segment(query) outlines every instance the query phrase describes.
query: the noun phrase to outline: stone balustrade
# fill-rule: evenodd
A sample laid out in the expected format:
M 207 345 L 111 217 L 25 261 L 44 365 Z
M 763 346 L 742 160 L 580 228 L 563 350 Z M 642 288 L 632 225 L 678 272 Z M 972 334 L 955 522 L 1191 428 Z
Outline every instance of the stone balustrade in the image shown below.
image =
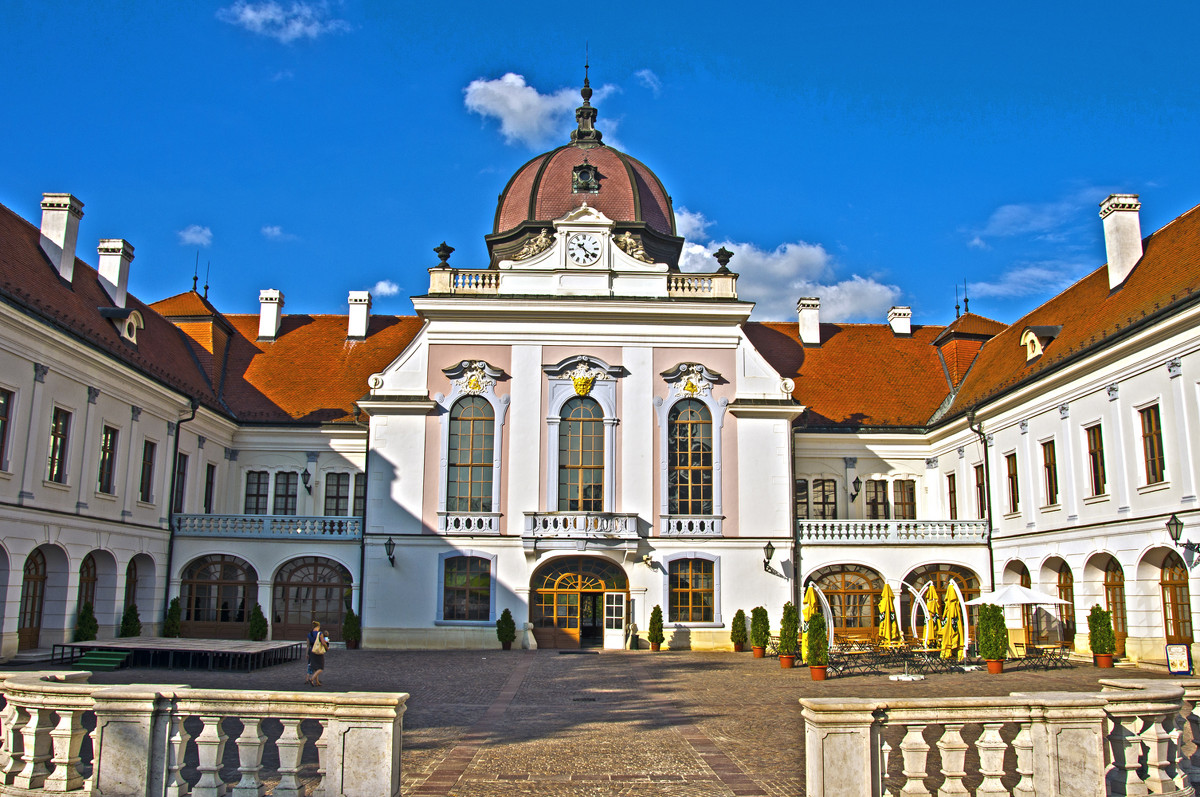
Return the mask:
M 197 689 L 175 685 L 100 686 L 87 683 L 91 673 L 4 673 L 1 687 L 6 702 L 0 713 L 0 795 L 76 795 L 196 797 L 260 797 L 264 791 L 264 775 L 274 782 L 274 795 L 293 797 L 310 793 L 332 797 L 396 797 L 400 789 L 402 719 L 408 695 L 403 693 L 332 693 L 240 691 Z M 303 751 L 312 740 L 318 764 L 301 775 Z M 236 759 L 237 783 L 225 783 L 220 773 Z M 279 762 L 274 771 L 265 772 L 262 761 L 269 750 Z M 320 728 L 320 734 L 310 741 L 303 725 Z M 94 714 L 94 730 L 87 732 L 83 717 Z M 280 733 L 264 733 L 265 722 L 282 727 Z M 80 758 L 85 747 L 91 757 Z
M 320 539 L 325 541 L 340 540 L 356 541 L 362 538 L 362 518 L 355 516 L 238 515 L 190 514 L 178 514 L 173 517 L 174 532 L 180 536 L 227 537 L 264 539 Z
M 660 534 L 664 537 L 721 537 L 723 517 L 713 516 L 667 515 L 660 517 Z
M 737 274 L 730 272 L 715 272 L 711 274 L 671 274 L 667 276 L 667 295 L 674 299 L 737 299 Z
M 797 520 L 797 534 L 801 543 L 857 544 L 978 544 L 987 542 L 989 534 L 987 520 Z
M 1130 680 L 1101 681 L 1102 691 L 1086 693 L 1013 693 L 1009 696 L 883 700 L 830 698 L 801 700 L 805 725 L 806 794 L 810 797 L 880 797 L 888 793 L 904 795 L 1053 795 L 1057 797 L 1100 797 L 1104 795 L 1194 795 L 1200 778 L 1194 734 L 1200 724 L 1194 712 L 1200 697 L 1200 681 Z M 936 746 L 938 767 L 930 768 L 930 751 Z
M 429 294 L 434 295 L 454 294 L 467 295 L 490 295 L 499 293 L 499 271 L 491 269 L 472 269 L 434 268 L 429 270 L 430 278 Z
M 500 513 L 482 513 L 438 512 L 438 527 L 439 533 L 448 534 L 500 534 Z
M 640 539 L 647 533 L 636 514 L 595 512 L 527 512 L 522 536 L 524 548 L 528 552 L 545 549 L 606 550 L 636 551 Z

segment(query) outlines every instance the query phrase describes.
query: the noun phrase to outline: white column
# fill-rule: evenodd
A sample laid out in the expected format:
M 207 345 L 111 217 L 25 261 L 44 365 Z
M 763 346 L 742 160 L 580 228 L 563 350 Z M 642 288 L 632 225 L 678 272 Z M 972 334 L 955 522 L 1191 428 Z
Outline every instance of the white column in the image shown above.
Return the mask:
M 88 398 L 85 411 L 84 426 L 82 441 L 83 449 L 82 453 L 80 471 L 77 475 L 77 493 L 76 512 L 84 512 L 89 508 L 86 499 L 89 484 L 95 486 L 95 464 L 93 453 L 99 449 L 99 444 L 93 446 L 91 442 L 93 438 L 93 410 L 100 392 L 98 388 L 88 386 L 87 391 Z
M 136 451 L 140 447 L 137 432 L 142 409 L 136 406 L 131 406 L 131 420 L 127 450 L 125 474 L 125 482 L 122 495 L 122 507 L 121 516 L 123 520 L 132 516 L 132 503 L 134 499 L 134 495 Z
M 1196 500 L 1194 453 L 1196 449 L 1190 442 L 1193 438 L 1189 430 L 1188 404 L 1182 376 L 1182 366 L 1180 358 L 1176 358 L 1167 365 L 1173 400 L 1173 414 L 1175 421 L 1175 446 L 1178 453 L 1177 459 L 1181 492 L 1181 504 L 1194 504 Z M 1168 472 L 1167 479 L 1174 479 L 1173 475 Z
M 505 463 L 508 483 L 506 511 L 507 533 L 520 536 L 524 529 L 524 512 L 538 510 L 543 456 L 542 379 L 541 365 L 542 347 L 537 345 L 516 345 L 512 347 L 511 415 L 508 447 L 509 455 Z M 557 440 L 552 440 L 550 445 L 557 447 Z M 552 492 L 554 487 L 547 485 L 548 492 Z
M 44 468 L 37 468 L 36 461 L 37 442 L 39 438 L 39 431 L 42 427 L 42 396 L 45 379 L 49 366 L 33 363 L 34 379 L 31 392 L 29 422 L 26 435 L 24 458 L 20 493 L 17 503 L 26 504 L 34 500 L 33 481 L 36 472 L 44 472 Z
M 166 466 L 160 478 L 160 488 L 155 498 L 160 509 L 159 523 L 165 525 L 171 508 L 169 504 L 171 500 L 170 487 L 176 465 L 175 459 L 176 453 L 175 438 L 179 431 L 177 422 L 167 421 L 167 438 L 164 444 L 161 459 L 165 461 Z
M 1077 520 L 1079 515 L 1077 477 L 1075 472 L 1076 456 L 1076 437 L 1070 421 L 1069 405 L 1063 403 L 1059 408 L 1061 424 L 1061 433 L 1059 437 L 1063 444 L 1063 451 L 1056 461 L 1059 469 L 1060 488 L 1065 496 L 1062 503 L 1067 513 L 1067 518 L 1069 522 Z
M 653 500 L 653 491 L 656 475 L 653 453 L 655 439 L 653 397 L 654 386 L 653 351 L 651 347 L 624 347 L 622 351 L 622 362 L 628 375 L 621 380 L 622 397 L 620 410 L 622 449 L 620 464 L 621 503 L 618 511 L 636 513 L 648 522 L 656 523 Z M 714 436 L 720 432 L 714 427 Z
M 1024 467 L 1018 467 L 1018 477 L 1021 484 L 1022 499 L 1021 503 L 1022 513 L 1026 519 L 1026 528 L 1036 528 L 1037 508 L 1041 501 L 1037 489 L 1037 470 L 1034 459 L 1033 440 L 1028 431 L 1028 421 L 1021 421 L 1019 425 L 1021 457 L 1024 461 Z
M 1122 404 L 1119 398 L 1119 386 L 1113 383 L 1107 389 L 1111 410 L 1110 415 L 1116 439 L 1108 445 L 1115 447 L 1116 453 L 1115 496 L 1117 500 L 1117 509 L 1118 513 L 1126 514 L 1130 512 L 1130 497 L 1129 473 L 1126 438 L 1124 434 L 1124 413 Z

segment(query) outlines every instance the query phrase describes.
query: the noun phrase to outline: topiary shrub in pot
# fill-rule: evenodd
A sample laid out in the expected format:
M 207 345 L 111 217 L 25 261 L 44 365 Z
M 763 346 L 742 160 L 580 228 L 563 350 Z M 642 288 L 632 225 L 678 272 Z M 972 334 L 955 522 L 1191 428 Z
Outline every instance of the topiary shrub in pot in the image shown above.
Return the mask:
M 765 650 L 770 638 L 770 627 L 768 614 L 764 607 L 759 606 L 751 610 L 750 639 L 754 657 L 761 658 L 765 656 Z
M 730 639 L 735 652 L 742 652 L 747 642 L 746 616 L 743 610 L 739 609 L 735 614 L 732 625 L 730 635 Z
M 85 602 L 80 609 L 72 641 L 79 642 L 91 641 L 96 639 L 98 632 L 98 622 L 95 616 L 91 602 Z
M 121 622 L 118 635 L 120 637 L 136 637 L 141 635 L 142 627 L 136 604 L 130 604 L 124 611 Z
M 826 680 L 829 648 L 828 646 L 827 627 L 824 615 L 818 612 L 809 619 L 805 639 L 805 654 L 810 670 L 812 680 L 817 681 Z
M 357 649 L 361 641 L 361 622 L 357 614 L 352 609 L 348 609 L 343 619 L 341 633 L 343 641 L 346 643 L 347 649 Z
M 247 631 L 247 635 L 250 640 L 257 641 L 262 641 L 266 639 L 269 631 L 268 622 L 259 604 L 255 603 L 252 608 L 250 614 Z
M 778 649 L 781 668 L 790 668 L 794 667 L 799 641 L 799 614 L 794 604 L 788 601 L 783 608 L 780 630 L 780 639 Z
M 1103 668 L 1111 668 L 1113 664 L 1113 655 L 1115 651 L 1116 642 L 1111 619 L 1111 613 L 1101 608 L 1098 603 L 1091 608 L 1088 617 L 1089 639 L 1089 646 L 1093 654 L 1095 666 Z
M 984 604 L 980 606 L 978 625 L 979 649 L 980 655 L 988 662 L 988 672 L 995 674 L 1002 673 L 1008 646 L 1008 635 L 1003 610 L 1000 606 L 992 604 Z
M 652 610 L 649 623 L 648 638 L 652 651 L 659 651 L 664 638 L 663 621 L 662 611 L 660 605 L 655 605 Z
M 171 600 L 163 626 L 162 637 L 177 638 L 181 636 L 182 609 L 179 596 Z
M 510 650 L 513 642 L 516 636 L 516 628 L 515 621 L 510 610 L 506 608 L 496 622 L 496 634 L 504 650 Z

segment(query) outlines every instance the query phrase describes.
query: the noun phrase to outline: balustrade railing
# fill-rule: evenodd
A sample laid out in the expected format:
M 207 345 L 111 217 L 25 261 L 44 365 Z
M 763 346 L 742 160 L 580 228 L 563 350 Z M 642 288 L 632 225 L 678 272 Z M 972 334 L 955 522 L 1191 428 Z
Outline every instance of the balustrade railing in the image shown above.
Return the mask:
M 1103 691 L 1084 693 L 1014 693 L 1008 696 L 883 700 L 831 698 L 801 700 L 805 725 L 806 792 L 809 797 L 881 797 L 886 794 L 913 795 L 1053 795 L 1057 797 L 1150 794 L 1192 796 L 1200 782 L 1197 758 L 1195 706 L 1200 698 L 1200 681 L 1129 680 L 1100 681 Z M 931 768 L 930 751 L 937 747 L 937 766 Z
M 500 513 L 462 513 L 438 512 L 438 523 L 439 533 L 456 534 L 500 534 Z
M 500 277 L 498 271 L 490 269 L 468 269 L 434 268 L 429 270 L 430 276 L 430 294 L 470 294 L 481 295 L 498 293 Z
M 172 517 L 176 535 L 284 539 L 359 540 L 362 536 L 362 518 L 355 516 L 314 516 L 179 514 Z
M 971 544 L 986 543 L 988 539 L 988 522 L 983 520 L 797 520 L 797 533 L 799 542 L 847 544 L 876 544 L 883 543 L 906 544 Z
M 668 275 L 668 296 L 675 298 L 737 298 L 736 286 L 737 274 L 730 272 L 718 273 L 681 273 Z
M 722 517 L 705 516 L 666 515 L 660 518 L 660 534 L 665 537 L 722 537 Z
M 637 514 L 572 512 L 551 512 L 549 513 L 525 513 L 525 536 L 536 537 L 563 537 L 572 538 L 583 537 L 629 539 L 639 539 L 638 518 Z
M 0 710 L 0 795 L 98 794 L 179 797 L 259 797 L 270 782 L 275 795 L 294 797 L 310 793 L 330 797 L 396 797 L 400 786 L 402 718 L 408 696 L 404 693 L 314 693 L 211 690 L 169 685 L 100 686 L 87 683 L 90 672 L 70 673 L 12 673 L 3 678 L 4 709 Z M 236 782 L 225 782 L 221 771 L 237 770 Z M 94 713 L 94 730 L 87 731 L 83 716 Z M 319 729 L 319 736 L 309 738 L 303 725 Z M 267 770 L 264 756 L 279 763 Z M 310 743 L 316 760 L 304 754 Z

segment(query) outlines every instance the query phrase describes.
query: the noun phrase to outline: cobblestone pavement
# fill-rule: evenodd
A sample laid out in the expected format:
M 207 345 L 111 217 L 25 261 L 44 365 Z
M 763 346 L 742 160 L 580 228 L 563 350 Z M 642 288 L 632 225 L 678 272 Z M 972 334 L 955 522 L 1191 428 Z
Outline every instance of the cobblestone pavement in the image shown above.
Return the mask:
M 396 652 L 331 650 L 327 657 L 325 690 L 410 692 L 404 721 L 403 794 L 409 795 L 464 797 L 667 795 L 803 795 L 803 723 L 797 701 L 803 697 L 923 697 L 953 695 L 1002 695 L 1014 691 L 1095 690 L 1098 678 L 1159 677 L 1152 673 L 1133 669 L 1098 670 L 1088 666 L 1045 672 L 934 674 L 922 682 L 895 683 L 880 675 L 856 675 L 814 684 L 805 667 L 783 672 L 775 659 L 754 660 L 749 653 L 635 652 L 563 655 L 553 651 L 478 651 Z M 186 683 L 200 688 L 304 690 L 305 664 L 296 662 L 245 673 L 169 670 L 124 670 L 93 675 L 95 683 Z

